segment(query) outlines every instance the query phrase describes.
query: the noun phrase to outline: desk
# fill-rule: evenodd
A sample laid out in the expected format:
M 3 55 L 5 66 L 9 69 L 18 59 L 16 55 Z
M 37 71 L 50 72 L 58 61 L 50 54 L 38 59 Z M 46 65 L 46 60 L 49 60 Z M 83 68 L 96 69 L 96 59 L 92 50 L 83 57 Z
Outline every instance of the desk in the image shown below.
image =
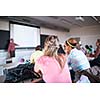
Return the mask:
M 94 57 L 87 57 L 89 61 L 94 59 Z
M 1 65 L 0 66 L 3 66 L 3 69 L 8 69 L 16 67 L 20 64 L 16 62 L 16 63 L 3 64 Z
M 5 64 L 3 65 L 4 69 L 10 69 L 18 66 L 18 63 L 8 63 L 10 64 Z

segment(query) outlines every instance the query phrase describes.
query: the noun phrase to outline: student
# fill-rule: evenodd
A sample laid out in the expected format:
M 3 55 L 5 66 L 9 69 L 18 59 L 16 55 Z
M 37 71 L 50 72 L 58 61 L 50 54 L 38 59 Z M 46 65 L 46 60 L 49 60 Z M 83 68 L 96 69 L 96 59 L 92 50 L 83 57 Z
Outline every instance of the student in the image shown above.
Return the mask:
M 96 49 L 95 58 L 97 58 L 100 53 L 100 39 L 97 39 L 96 44 L 97 48 Z
M 80 50 L 79 51 L 76 47 L 77 45 L 77 41 L 73 38 L 71 38 L 65 41 L 65 45 L 64 48 L 65 46 L 65 51 L 68 55 L 68 63 L 71 68 L 75 71 L 75 78 L 74 82 L 77 82 L 79 80 L 80 76 L 80 72 L 84 70 L 86 70 L 90 68 L 90 65 L 87 58 L 84 53 Z
M 92 67 L 96 66 L 100 67 L 100 53 L 97 58 L 94 59 L 89 61 L 90 63 L 91 68 Z
M 99 66 L 100 68 L 100 39 L 97 39 L 96 43 L 97 49 L 96 47 L 95 59 L 89 61 L 92 68 L 94 66 Z
M 12 58 L 10 57 L 15 57 L 15 46 L 18 46 L 18 44 L 14 43 L 14 41 L 11 37 L 10 42 L 8 48 L 9 57 Z
M 92 45 L 90 45 L 91 51 L 92 49 L 92 54 L 94 54 L 94 49 Z
M 58 37 L 56 36 L 50 36 L 46 38 L 44 48 L 44 55 L 37 60 L 34 68 L 35 72 L 40 73 L 41 73 L 42 76 L 44 81 L 47 83 L 71 83 L 71 79 L 69 70 L 68 65 L 64 63 L 64 67 L 62 68 L 56 58 L 57 57 L 58 43 Z M 67 61 L 66 60 L 65 58 L 63 62 Z
M 43 55 L 43 53 L 42 49 L 40 45 L 37 45 L 36 49 L 35 47 L 35 52 L 33 52 L 30 58 L 30 63 L 35 64 L 36 60 Z
M 91 52 L 92 54 L 92 49 L 87 45 L 85 45 L 86 51 L 86 56 L 89 57 L 90 57 Z
M 59 44 L 59 46 L 58 51 L 57 51 L 59 55 L 61 54 L 65 54 L 65 52 L 61 44 Z

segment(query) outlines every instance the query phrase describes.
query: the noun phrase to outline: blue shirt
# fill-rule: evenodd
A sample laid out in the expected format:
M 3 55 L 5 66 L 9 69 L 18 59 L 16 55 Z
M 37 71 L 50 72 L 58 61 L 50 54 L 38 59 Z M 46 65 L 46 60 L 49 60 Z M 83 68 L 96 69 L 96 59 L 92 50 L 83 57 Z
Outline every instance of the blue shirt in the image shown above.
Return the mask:
M 74 49 L 73 48 L 68 56 L 68 65 L 75 71 L 80 71 L 90 68 L 90 65 L 88 60 L 84 53 L 82 51 L 75 48 Z

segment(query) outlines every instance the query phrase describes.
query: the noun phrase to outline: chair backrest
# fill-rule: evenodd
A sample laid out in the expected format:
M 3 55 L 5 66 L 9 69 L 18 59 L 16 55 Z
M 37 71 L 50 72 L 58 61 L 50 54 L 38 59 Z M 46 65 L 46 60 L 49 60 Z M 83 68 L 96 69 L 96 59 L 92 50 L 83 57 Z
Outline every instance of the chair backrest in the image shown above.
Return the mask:
M 82 70 L 82 74 L 88 77 L 91 83 L 100 83 L 100 78 L 99 77 L 89 73 L 90 72 L 88 72 L 84 70 L 83 72 Z

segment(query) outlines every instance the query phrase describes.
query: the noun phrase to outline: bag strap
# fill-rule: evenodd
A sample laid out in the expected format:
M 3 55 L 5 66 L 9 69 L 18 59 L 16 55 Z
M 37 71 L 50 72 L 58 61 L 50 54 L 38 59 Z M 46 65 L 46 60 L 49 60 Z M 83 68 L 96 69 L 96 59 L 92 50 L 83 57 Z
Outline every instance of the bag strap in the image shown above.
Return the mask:
M 85 70 L 81 72 L 83 73 L 82 74 L 88 77 L 91 83 L 100 83 L 100 78 L 92 74 L 91 74 Z

